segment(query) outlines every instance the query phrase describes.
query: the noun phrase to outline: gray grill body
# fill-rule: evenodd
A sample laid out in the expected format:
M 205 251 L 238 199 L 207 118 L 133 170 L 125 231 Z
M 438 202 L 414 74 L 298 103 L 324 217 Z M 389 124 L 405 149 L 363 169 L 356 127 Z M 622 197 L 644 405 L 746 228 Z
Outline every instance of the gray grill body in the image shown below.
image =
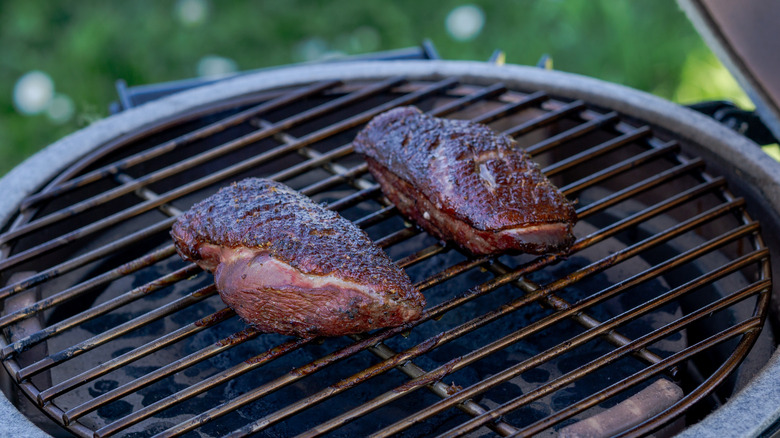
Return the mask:
M 12 218 L 20 202 L 68 166 L 100 145 L 159 120 L 212 103 L 216 99 L 222 99 L 253 92 L 331 79 L 352 80 L 369 79 L 373 80 L 400 75 L 413 79 L 436 79 L 455 76 L 472 84 L 487 85 L 500 81 L 511 87 L 542 90 L 552 94 L 581 99 L 652 123 L 696 144 L 707 145 L 706 149 L 691 151 L 703 157 L 709 165 L 728 178 L 733 191 L 748 200 L 752 215 L 762 219 L 764 235 L 776 261 L 780 254 L 780 164 L 770 159 L 752 142 L 703 116 L 659 98 L 617 85 L 575 75 L 518 66 L 497 66 L 473 62 L 437 61 L 382 61 L 332 65 L 289 67 L 282 74 L 277 70 L 240 77 L 179 94 L 126 111 L 98 122 L 57 142 L 29 159 L 0 179 L 0 190 L 5 196 L 0 208 L 0 223 L 4 224 Z M 683 432 L 682 436 L 758 436 L 780 417 L 780 355 L 775 353 L 766 365 L 742 391 L 703 421 Z M 0 395 L 0 427 L 4 432 L 28 436 L 46 436 L 18 413 L 13 405 Z M 778 267 L 774 265 L 773 274 L 780 278 Z M 773 295 L 777 298 L 780 287 L 776 286 Z

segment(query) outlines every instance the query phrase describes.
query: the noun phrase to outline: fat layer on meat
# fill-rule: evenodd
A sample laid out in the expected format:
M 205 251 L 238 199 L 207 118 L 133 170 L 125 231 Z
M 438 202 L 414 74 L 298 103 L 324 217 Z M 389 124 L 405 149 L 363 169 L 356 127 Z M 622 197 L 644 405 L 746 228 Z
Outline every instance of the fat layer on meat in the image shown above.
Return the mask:
M 418 318 L 425 304 L 424 297 L 414 288 L 405 272 L 390 260 L 381 248 L 375 245 L 362 230 L 336 213 L 326 209 L 286 186 L 269 180 L 251 178 L 231 185 L 195 205 L 178 219 L 171 231 L 178 253 L 183 257 L 214 273 L 216 285 L 222 299 L 246 321 L 265 331 L 300 336 L 324 335 L 329 336 L 362 332 L 381 327 L 400 325 Z
M 508 251 L 518 251 L 538 254 L 564 250 L 574 242 L 572 228 L 577 219 L 573 206 L 543 174 L 536 163 L 509 137 L 496 134 L 486 126 L 466 121 L 436 118 L 424 114 L 414 107 L 400 107 L 378 115 L 358 134 L 353 143 L 355 150 L 365 155 L 371 172 L 378 181 L 387 197 L 405 214 L 434 236 L 454 242 L 476 254 L 492 254 Z

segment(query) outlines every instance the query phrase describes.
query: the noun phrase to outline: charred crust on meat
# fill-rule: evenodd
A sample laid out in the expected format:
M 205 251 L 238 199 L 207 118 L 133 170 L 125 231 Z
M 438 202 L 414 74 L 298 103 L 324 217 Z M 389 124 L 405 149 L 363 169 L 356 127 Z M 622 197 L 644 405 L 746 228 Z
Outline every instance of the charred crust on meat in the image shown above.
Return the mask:
M 177 250 L 183 258 L 193 261 L 215 274 L 215 281 L 223 301 L 235 310 L 245 321 L 261 330 L 299 336 L 323 335 L 328 336 L 361 332 L 381 327 L 399 325 L 418 318 L 426 301 L 414 287 L 405 272 L 392 262 L 380 247 L 375 245 L 363 231 L 336 213 L 326 209 L 286 186 L 269 180 L 250 178 L 227 186 L 214 195 L 196 204 L 176 221 L 171 232 Z
M 574 242 L 572 228 L 577 219 L 573 205 L 554 187 L 528 155 L 509 137 L 496 134 L 487 126 L 466 121 L 436 118 L 424 114 L 414 107 L 400 107 L 378 115 L 356 136 L 353 145 L 356 151 L 365 155 L 370 170 L 386 195 L 402 212 L 431 234 L 445 240 L 454 242 L 476 254 L 494 254 L 506 251 L 528 252 L 537 254 L 565 250 Z

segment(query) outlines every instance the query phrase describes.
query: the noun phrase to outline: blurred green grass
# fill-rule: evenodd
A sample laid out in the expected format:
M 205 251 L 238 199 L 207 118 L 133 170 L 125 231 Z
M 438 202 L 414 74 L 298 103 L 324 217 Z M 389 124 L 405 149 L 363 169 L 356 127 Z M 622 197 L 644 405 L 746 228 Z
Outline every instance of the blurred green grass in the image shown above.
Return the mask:
M 7 0 L 0 3 L 0 176 L 37 150 L 107 114 L 109 102 L 116 100 L 115 81 L 122 78 L 131 86 L 198 76 L 198 63 L 204 56 L 215 55 L 234 61 L 239 71 L 292 63 L 341 54 L 357 54 L 419 45 L 424 38 L 431 38 L 443 59 L 486 60 L 496 48 L 505 51 L 507 63 L 534 64 L 545 53 L 554 59 L 554 68 L 616 82 L 683 103 L 708 99 L 731 99 L 750 106 L 739 88 L 707 48 L 673 0 L 610 0 L 412 1 L 240 1 L 222 2 L 203 0 L 107 2 L 93 1 L 70 2 Z M 74 104 L 75 114 L 65 122 L 54 122 L 44 114 L 21 115 L 13 103 L 13 87 L 20 77 L 34 69 L 47 73 L 53 81 L 56 92 L 68 96 Z M 463 4 L 473 4 L 484 12 L 484 28 L 470 41 L 456 41 L 444 26 L 449 12 Z M 182 9 L 206 11 L 201 20 L 182 20 Z

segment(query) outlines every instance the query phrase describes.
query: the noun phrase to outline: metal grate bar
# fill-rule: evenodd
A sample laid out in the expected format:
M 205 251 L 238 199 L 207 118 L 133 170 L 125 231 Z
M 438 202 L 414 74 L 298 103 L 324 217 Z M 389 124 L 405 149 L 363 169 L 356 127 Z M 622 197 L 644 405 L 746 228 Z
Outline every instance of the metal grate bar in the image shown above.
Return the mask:
M 711 313 L 753 295 L 768 287 L 768 282 L 764 281 L 746 288 L 732 295 L 721 299 L 639 338 L 627 345 L 616 349 L 580 368 L 556 379 L 530 393 L 524 395 L 489 412 L 482 418 L 474 418 L 443 434 L 439 437 L 449 437 L 461 435 L 474 430 L 482 425 L 515 409 L 523 404 L 537 399 L 560 388 L 594 370 L 615 361 L 631 351 L 631 349 L 644 348 L 661 339 L 688 326 L 693 322 L 706 317 Z M 692 351 L 699 352 L 735 335 L 742 334 L 755 327 L 756 318 L 750 318 L 729 329 L 687 348 L 667 358 L 662 362 L 650 366 L 639 373 L 655 375 L 662 372 L 664 368 L 680 362 L 679 356 Z M 551 424 L 547 424 L 547 419 L 542 420 L 537 427 L 527 431 L 529 436 L 562 420 L 557 416 L 560 412 L 548 417 Z M 592 406 L 580 406 L 581 402 L 565 409 L 568 413 L 575 414 Z M 616 393 L 629 388 L 625 381 L 621 381 L 610 387 Z M 598 393 L 588 398 L 592 402 L 600 402 Z M 520 373 L 515 368 L 523 362 L 503 372 L 508 374 L 511 369 L 515 375 Z M 619 319 L 628 319 L 624 313 Z M 524 435 L 526 430 L 521 431 Z
M 146 239 L 153 235 L 169 229 L 173 223 L 175 219 L 169 219 L 129 235 L 109 244 L 68 260 L 23 280 L 6 286 L 0 289 L 0 299 L 4 299 L 62 275 L 115 252 L 120 249 Z
M 528 107 L 541 103 L 549 98 L 546 92 L 538 91 L 528 95 L 517 101 L 511 102 L 503 106 L 480 115 L 472 120 L 472 122 L 486 124 Z M 435 112 L 430 115 L 438 116 L 444 115 L 437 111 Z
M 341 81 L 323 81 L 288 93 L 201 128 L 187 133 L 154 147 L 94 170 L 61 183 L 42 192 L 29 196 L 23 201 L 21 209 L 25 209 L 44 200 L 50 199 L 87 184 L 109 177 L 122 171 L 170 152 L 193 142 L 204 139 L 238 125 L 257 115 L 269 112 L 339 85 Z
M 269 137 L 277 132 L 308 121 L 316 117 L 330 113 L 339 108 L 363 100 L 368 97 L 387 90 L 401 82 L 404 78 L 392 78 L 328 102 L 310 110 L 295 115 L 278 123 L 272 128 L 256 131 L 199 154 L 138 178 L 134 182 L 111 189 L 55 212 L 27 223 L 0 236 L 0 243 L 5 243 L 42 227 L 72 216 L 103 204 L 147 185 L 175 175 L 183 171 L 208 162 L 228 153 Z
M 571 307 L 570 303 L 554 294 L 549 294 L 540 299 L 541 303 L 557 311 L 565 311 Z M 592 328 L 598 326 L 602 322 L 583 311 L 569 315 L 575 321 L 586 328 Z M 630 343 L 631 339 L 614 330 L 603 335 L 606 340 L 616 346 L 621 346 Z M 541 287 L 537 284 L 527 279 L 521 278 L 512 283 L 514 285 L 527 293 L 537 292 Z M 634 353 L 637 357 L 651 364 L 660 362 L 661 358 L 657 355 L 647 350 L 640 350 Z M 495 262 L 487 268 L 491 271 L 500 275 L 510 272 L 510 268 L 499 262 Z M 671 369 L 670 374 L 675 375 L 677 371 Z
M 587 214 L 592 210 L 601 210 L 635 196 L 654 187 L 656 187 L 673 180 L 694 170 L 703 167 L 704 163 L 699 159 L 695 159 L 688 163 L 681 164 L 659 173 L 648 179 L 638 182 L 613 193 L 611 196 L 600 199 L 586 206 L 582 209 L 583 213 Z
M 216 385 L 219 379 L 209 379 L 201 382 L 164 399 L 154 403 L 134 413 L 133 415 L 124 417 L 118 421 L 107 425 L 95 432 L 95 437 L 101 437 L 113 435 L 120 430 L 139 421 L 155 412 L 146 413 L 156 407 L 160 410 L 168 407 L 167 405 L 162 408 L 158 407 L 166 403 L 173 403 L 185 400 L 197 394 L 190 393 L 191 389 L 196 387 L 202 391 L 207 390 Z M 225 375 L 232 372 L 236 372 L 235 369 L 241 367 L 248 368 L 239 373 L 234 375 L 237 376 L 244 372 L 262 365 L 287 353 L 296 350 L 313 341 L 316 338 L 299 338 L 284 343 L 246 361 L 228 370 L 223 371 L 219 375 Z
M 117 297 L 107 301 L 57 323 L 48 326 L 8 345 L 3 348 L 2 352 L 4 359 L 27 350 L 33 346 L 66 330 L 83 323 L 90 319 L 106 313 L 190 277 L 201 270 L 196 265 L 192 264 L 144 285 L 133 289 Z M 19 312 L 24 317 L 28 317 L 45 309 L 51 307 L 64 300 L 75 298 L 73 297 L 63 296 L 71 290 L 68 289 L 23 309 Z M 79 289 L 79 293 L 84 291 Z
M 600 402 L 621 392 L 630 387 L 655 375 L 660 374 L 663 365 L 677 364 L 720 343 L 739 335 L 745 336 L 741 343 L 740 348 L 749 348 L 756 333 L 757 324 L 761 324 L 760 317 L 752 317 L 728 329 L 684 349 L 668 357 L 664 363 L 651 366 L 596 393 L 574 405 L 563 409 L 519 432 L 517 436 L 530 436 L 555 424 L 582 412 Z M 656 340 L 680 330 L 694 321 L 690 316 L 695 316 L 695 321 L 707 317 L 707 313 L 712 313 L 751 296 L 766 293 L 769 287 L 768 283 L 761 283 L 749 287 L 709 305 L 705 308 L 711 312 L 698 311 L 649 334 L 647 339 L 642 338 L 638 339 L 635 345 L 648 344 Z M 728 361 L 714 374 L 708 385 L 702 386 L 705 388 L 717 386 L 728 373 L 723 371 L 732 369 L 737 365 L 732 361 Z M 686 404 L 684 400 L 694 398 L 702 392 L 701 386 L 698 390 L 687 395 L 677 405 Z M 585 365 L 589 368 L 596 368 L 602 364 L 593 362 Z M 611 358 L 605 357 L 596 361 L 605 361 Z M 680 410 L 673 407 L 666 412 Z M 510 409 L 508 405 L 499 409 Z M 641 433 L 634 436 L 645 435 Z
M 677 196 L 670 198 L 661 205 L 643 210 L 644 215 L 656 215 L 677 205 L 688 199 L 692 194 L 696 196 L 718 185 L 719 184 L 703 184 L 698 188 L 684 192 Z M 559 311 L 568 309 L 572 306 L 564 300 L 552 294 L 541 299 L 544 303 Z M 594 327 L 600 324 L 599 321 L 583 312 L 572 315 L 573 319 L 582 325 L 588 328 Z M 614 345 L 620 346 L 630 342 L 630 339 L 615 331 L 611 331 L 605 335 L 607 340 Z M 528 280 L 517 280 L 516 285 L 526 292 L 535 292 L 540 286 Z M 650 363 L 655 363 L 661 360 L 658 356 L 646 350 L 641 350 L 634 353 L 639 357 Z M 507 274 L 510 270 L 508 267 L 497 261 L 489 265 L 488 269 L 500 275 Z M 753 229 L 749 232 L 757 231 L 758 225 L 754 223 Z M 634 218 L 640 219 L 644 216 L 638 213 Z M 721 183 L 725 182 L 721 178 L 717 183 Z M 621 221 L 625 224 L 629 221 Z
M 136 195 L 144 200 L 158 200 L 160 195 L 146 187 L 142 187 L 133 191 Z M 165 214 L 172 217 L 182 214 L 182 211 L 170 204 L 165 203 L 158 206 L 158 209 Z M 114 177 L 115 181 L 121 184 L 131 184 L 136 182 L 137 180 L 130 176 L 124 173 L 117 173 Z
M 249 325 L 247 328 L 220 340 L 196 352 L 168 364 L 123 385 L 111 391 L 91 399 L 67 411 L 63 416 L 66 424 L 76 420 L 91 411 L 101 406 L 123 397 L 140 389 L 191 366 L 214 356 L 228 349 L 259 336 L 262 332 Z M 311 338 L 306 341 L 314 340 Z
M 315 428 L 318 433 L 327 432 L 371 411 L 399 398 L 433 381 L 439 381 L 445 376 L 514 343 L 530 334 L 543 330 L 565 318 L 577 315 L 586 308 L 612 296 L 604 296 L 602 292 L 593 296 L 598 296 L 598 301 L 592 298 L 551 315 L 520 329 L 508 336 L 458 358 L 422 376 L 388 392 L 357 408 Z M 497 375 L 481 381 L 476 389 L 466 395 L 460 395 L 455 399 L 442 400 L 426 410 L 415 415 L 414 420 L 409 419 L 410 422 L 417 422 L 434 415 L 482 392 L 503 381 L 499 380 L 492 384 L 493 379 L 498 379 Z M 542 295 L 544 293 L 537 290 L 522 298 L 505 306 L 508 310 L 496 311 L 485 323 L 479 322 L 477 326 L 480 326 L 529 303 L 530 297 Z M 472 330 L 471 324 L 490 314 L 485 314 L 454 329 L 445 332 L 435 340 L 433 345 L 438 346 L 464 334 L 459 332 L 464 328 L 468 331 Z M 533 358 L 535 366 L 580 345 L 571 340 L 562 347 L 551 349 L 551 356 L 538 355 Z M 709 250 L 734 239 L 756 231 L 756 226 L 740 232 L 731 233 L 713 244 Z M 594 333 L 593 337 L 606 334 L 615 329 L 617 325 L 607 326 L 602 324 L 597 332 L 589 331 L 584 333 Z M 700 254 L 699 250 L 685 258 L 680 258 L 674 266 L 668 264 L 665 268 L 670 269 Z M 716 276 L 724 275 L 744 266 L 737 263 L 736 267 L 729 267 L 717 272 Z M 621 284 L 619 288 L 612 289 L 613 293 L 627 289 Z M 247 427 L 241 431 L 258 431 L 253 427 Z M 650 275 L 644 274 L 645 279 Z M 313 401 L 305 400 L 308 404 Z M 756 262 L 751 259 L 749 263 Z
M 94 348 L 140 327 L 200 301 L 214 294 L 217 290 L 213 284 L 184 296 L 161 307 L 117 326 L 87 340 L 48 356 L 41 360 L 18 371 L 15 376 L 18 382 L 26 379 L 33 375 L 86 352 Z
M 506 86 L 501 83 L 497 83 L 488 87 L 482 88 L 461 98 L 440 106 L 431 111 L 431 115 L 437 116 L 441 116 L 460 110 L 477 101 L 486 99 L 500 95 L 506 92 L 507 90 Z
M 38 396 L 38 404 L 42 405 L 56 397 L 134 361 L 144 357 L 165 347 L 224 321 L 235 315 L 234 311 L 228 307 L 223 309 L 154 340 L 97 366 L 63 381 L 41 392 Z
M 638 140 L 651 134 L 650 128 L 646 126 L 642 126 L 620 136 L 568 157 L 548 166 L 544 169 L 544 173 L 549 177 L 557 174 L 619 148 Z
M 18 353 L 69 328 L 71 328 L 88 320 L 122 306 L 155 291 L 184 279 L 194 274 L 201 269 L 192 264 L 173 273 L 169 274 L 120 296 L 38 331 L 3 348 L 4 358 L 14 352 Z M 13 314 L 23 314 L 29 316 L 67 300 L 72 299 L 86 291 L 144 267 L 149 266 L 175 253 L 174 245 L 169 245 L 152 253 L 139 258 L 92 279 L 53 295 Z M 158 195 L 150 190 L 145 188 L 135 191 L 137 195 L 145 199 L 156 199 Z M 179 210 L 171 206 L 166 206 L 163 211 L 173 216 L 181 214 Z M 126 179 L 131 178 L 123 174 L 117 174 Z
M 532 155 L 538 155 L 566 142 L 573 140 L 594 131 L 607 125 L 616 123 L 619 119 L 617 112 L 610 112 L 610 113 L 599 115 L 593 119 L 555 135 L 526 148 L 527 152 Z
M 423 369 L 416 365 L 410 360 L 402 361 L 395 367 L 412 379 L 422 376 L 427 373 Z M 465 400 L 456 407 L 471 416 L 480 416 L 488 411 L 472 400 Z M 389 348 L 382 342 L 369 348 L 370 351 L 385 361 L 395 357 L 398 353 Z M 517 429 L 506 422 L 499 420 L 488 425 L 488 427 L 502 436 L 507 436 L 517 431 Z M 429 383 L 428 387 L 433 393 L 442 398 L 450 397 L 452 390 L 450 386 L 445 384 L 440 381 Z M 246 436 L 259 430 L 257 427 L 252 427 L 251 430 L 246 430 L 240 429 L 228 435 L 230 437 Z M 318 434 L 310 435 L 305 433 L 298 436 L 315 436 Z M 360 339 L 360 335 L 353 335 L 353 338 Z
M 643 164 L 650 162 L 678 150 L 680 146 L 675 142 L 670 142 L 656 149 L 651 149 L 593 173 L 587 177 L 559 188 L 562 192 L 568 195 L 576 193 L 586 188 L 597 184 L 622 173 L 635 169 Z
M 4 328 L 8 325 L 33 315 L 41 311 L 73 298 L 87 291 L 110 282 L 127 274 L 135 272 L 159 261 L 169 257 L 175 253 L 175 249 L 170 245 L 127 263 L 86 281 L 52 295 L 43 300 L 34 303 L 28 306 L 7 314 L 0 316 L 0 329 Z
M 724 178 L 717 178 L 712 181 L 700 184 L 665 200 L 607 226 L 602 229 L 587 236 L 581 238 L 573 245 L 573 249 L 580 250 L 587 246 L 592 245 L 606 238 L 652 217 L 665 212 L 684 203 L 692 200 L 708 192 L 722 187 L 725 183 Z M 588 209 L 588 213 L 594 213 L 597 211 Z M 584 218 L 588 214 L 583 214 Z
M 516 137 L 530 132 L 534 130 L 552 123 L 564 118 L 574 113 L 584 111 L 586 108 L 584 101 L 576 100 L 561 107 L 537 117 L 510 129 L 503 131 L 502 134 L 512 137 Z
M 452 78 L 443 80 L 412 93 L 407 94 L 387 103 L 378 106 L 338 123 L 312 133 L 301 139 L 298 144 L 281 146 L 216 172 L 163 194 L 156 200 L 147 201 L 105 218 L 99 221 L 17 254 L 0 262 L 0 269 L 4 269 L 61 246 L 134 216 L 191 192 L 222 180 L 233 175 L 252 168 L 260 164 L 335 134 L 351 128 L 365 122 L 374 116 L 390 108 L 410 103 L 451 86 L 458 81 Z
M 308 195 L 307 190 L 310 192 L 317 192 L 325 190 L 341 183 L 350 181 L 354 178 L 368 172 L 368 167 L 365 163 L 355 166 L 343 174 L 333 175 L 310 185 L 307 189 L 300 190 L 301 193 Z M 379 190 L 378 186 L 374 189 L 377 191 Z

